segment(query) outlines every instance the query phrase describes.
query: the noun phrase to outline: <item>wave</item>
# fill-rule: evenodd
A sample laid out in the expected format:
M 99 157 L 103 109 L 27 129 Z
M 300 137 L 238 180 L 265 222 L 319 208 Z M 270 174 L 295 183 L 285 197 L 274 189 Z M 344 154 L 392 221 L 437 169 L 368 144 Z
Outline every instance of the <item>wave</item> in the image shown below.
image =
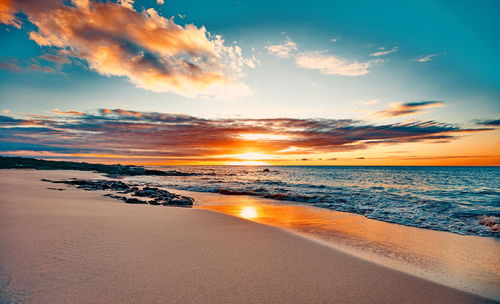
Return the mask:
M 269 168 L 274 172 L 264 172 L 262 168 L 240 167 L 182 167 L 185 171 L 199 174 L 188 177 L 171 177 L 159 178 L 168 182 L 163 184 L 167 187 L 185 190 L 217 193 L 227 195 L 246 195 L 276 200 L 283 202 L 290 201 L 303 203 L 318 207 L 360 214 L 374 219 L 422 228 L 447 231 L 462 234 L 500 237 L 500 234 L 479 223 L 479 218 L 486 216 L 498 216 L 500 212 L 500 189 L 497 183 L 500 178 L 500 168 L 474 168 L 436 167 L 423 168 L 387 167 L 289 167 Z

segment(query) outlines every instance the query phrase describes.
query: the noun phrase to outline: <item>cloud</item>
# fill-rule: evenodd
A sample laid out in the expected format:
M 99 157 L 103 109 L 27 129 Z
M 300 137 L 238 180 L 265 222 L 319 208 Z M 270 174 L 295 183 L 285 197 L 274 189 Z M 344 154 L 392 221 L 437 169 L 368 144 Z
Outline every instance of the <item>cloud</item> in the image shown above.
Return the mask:
M 500 126 L 500 119 L 485 119 L 483 120 L 477 120 L 473 121 L 478 125 L 487 126 L 492 126 L 496 127 Z
M 369 68 L 378 62 L 383 62 L 379 60 L 373 60 L 362 62 L 350 61 L 337 56 L 330 55 L 326 55 L 322 52 L 309 52 L 299 54 L 295 59 L 298 66 L 307 69 L 319 70 L 323 74 L 330 75 L 357 76 L 364 75 L 369 73 Z
M 294 42 L 290 40 L 286 42 L 281 44 L 270 45 L 266 47 L 269 53 L 277 56 L 283 58 L 291 58 L 297 50 L 297 44 Z
M 17 28 L 20 28 L 21 26 L 20 22 L 16 19 L 15 15 L 14 15 L 16 11 L 14 4 L 12 0 L 4 0 L 0 1 L 0 23 L 13 26 Z
M 298 52 L 297 44 L 290 40 L 282 44 L 271 45 L 266 47 L 269 53 L 282 58 L 293 58 L 297 66 L 306 69 L 319 70 L 322 74 L 329 75 L 356 76 L 364 75 L 369 73 L 369 68 L 377 63 L 384 62 L 380 59 L 361 62 L 346 59 L 339 56 L 329 55 L 324 51 Z
M 81 116 L 85 114 L 82 112 L 77 111 L 73 110 L 67 111 L 61 111 L 57 109 L 53 109 L 55 110 L 52 110 L 52 113 L 59 115 L 72 115 Z
M 83 113 L 75 111 L 54 111 L 55 116 L 46 116 L 32 115 L 26 119 L 19 119 L 8 116 L 0 116 L 0 141 L 9 146 L 24 144 L 22 151 L 26 150 L 27 145 L 37 145 L 46 149 L 41 148 L 37 150 L 64 153 L 69 157 L 97 157 L 110 159 L 128 156 L 136 158 L 151 159 L 204 161 L 215 159 L 219 160 L 238 161 L 238 156 L 251 150 L 273 158 L 297 156 L 301 158 L 318 153 L 325 153 L 366 149 L 374 145 L 416 142 L 440 142 L 452 140 L 461 134 L 488 130 L 492 128 L 466 129 L 457 126 L 431 121 L 374 125 L 362 121 L 327 119 L 293 119 L 289 118 L 259 119 L 232 118 L 224 119 L 205 119 L 182 114 L 132 111 L 120 109 L 102 109 L 96 113 Z M 11 153 L 17 153 L 16 149 L 12 148 Z M 260 136 L 243 136 L 256 134 Z
M 122 0 L 118 3 L 86 0 L 74 0 L 70 2 L 59 0 L 38 1 L 32 0 L 14 0 L 4 12 L 10 13 L 20 11 L 27 15 L 29 20 L 37 29 L 29 33 L 29 37 L 40 46 L 57 48 L 85 61 L 92 70 L 107 76 L 122 76 L 127 78 L 138 87 L 156 92 L 169 92 L 192 98 L 203 96 L 221 99 L 230 99 L 253 94 L 252 90 L 240 80 L 243 76 L 243 69 L 255 66 L 255 59 L 243 57 L 241 48 L 235 45 L 226 46 L 222 36 L 210 34 L 205 28 L 189 24 L 183 26 L 176 24 L 172 18 L 168 19 L 161 16 L 152 8 L 140 12 L 133 9 L 133 1 Z M 20 24 L 18 20 L 2 17 L 2 22 L 13 25 Z
M 415 61 L 423 63 L 428 62 L 433 60 L 433 57 L 435 57 L 439 55 L 440 54 L 431 54 L 427 55 L 420 57 L 414 59 Z
M 0 69 L 5 70 L 7 70 L 13 72 L 18 72 L 22 70 L 21 67 L 13 63 L 7 62 L 0 62 Z
M 50 54 L 46 54 L 39 56 L 42 59 L 54 62 L 61 64 L 66 64 L 72 62 L 65 56 L 61 56 Z
M 118 3 L 122 6 L 133 10 L 133 7 L 135 0 L 118 0 Z
M 0 62 L 0 69 L 6 70 L 12 72 L 33 72 L 56 73 L 63 73 L 49 66 L 44 66 L 44 62 L 40 62 L 37 57 L 26 60 L 21 61 L 14 59 L 9 60 L 5 62 Z M 57 62 L 56 68 L 59 68 L 62 64 L 66 63 L 65 60 L 70 60 L 67 58 L 61 57 L 49 54 L 44 54 L 46 55 L 39 56 L 39 58 L 50 61 Z
M 34 71 L 42 72 L 47 73 L 57 73 L 55 72 L 57 71 L 50 67 L 43 67 L 37 64 L 31 64 L 29 68 Z
M 395 117 L 408 115 L 421 114 L 426 113 L 426 110 L 437 107 L 443 107 L 445 102 L 439 101 L 423 101 L 421 102 L 399 103 L 394 104 L 388 109 L 376 112 L 375 115 L 381 117 Z
M 387 49 L 383 47 L 379 47 L 377 52 L 371 53 L 370 56 L 376 56 L 374 57 L 383 56 L 399 51 L 399 47 L 394 47 L 391 49 Z

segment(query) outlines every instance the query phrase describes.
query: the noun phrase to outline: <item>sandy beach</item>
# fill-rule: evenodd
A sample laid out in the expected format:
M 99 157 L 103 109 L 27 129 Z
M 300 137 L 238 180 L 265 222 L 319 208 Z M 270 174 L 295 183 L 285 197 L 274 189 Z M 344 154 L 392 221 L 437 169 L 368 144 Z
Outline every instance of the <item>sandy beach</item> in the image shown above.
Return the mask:
M 114 199 L 102 196 L 103 191 L 88 191 L 66 187 L 61 191 L 49 189 L 52 185 L 39 179 L 97 178 L 102 176 L 92 173 L 73 171 L 0 170 L 0 274 L 3 303 L 258 303 L 488 303 L 485 299 L 378 265 L 281 229 L 230 216 L 210 210 L 126 204 Z

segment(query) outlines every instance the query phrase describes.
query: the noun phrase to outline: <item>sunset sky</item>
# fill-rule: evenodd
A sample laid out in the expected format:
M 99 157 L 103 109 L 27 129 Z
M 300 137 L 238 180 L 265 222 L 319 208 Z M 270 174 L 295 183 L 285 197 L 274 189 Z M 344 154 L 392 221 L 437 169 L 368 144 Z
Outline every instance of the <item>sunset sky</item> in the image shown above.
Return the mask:
M 423 0 L 419 1 L 271 1 L 245 0 L 235 1 L 139 0 L 103 1 L 81 0 L 0 0 L 0 155 L 37 157 L 109 163 L 170 165 L 185 164 L 288 165 L 500 165 L 500 40 L 500 1 L 468 1 Z

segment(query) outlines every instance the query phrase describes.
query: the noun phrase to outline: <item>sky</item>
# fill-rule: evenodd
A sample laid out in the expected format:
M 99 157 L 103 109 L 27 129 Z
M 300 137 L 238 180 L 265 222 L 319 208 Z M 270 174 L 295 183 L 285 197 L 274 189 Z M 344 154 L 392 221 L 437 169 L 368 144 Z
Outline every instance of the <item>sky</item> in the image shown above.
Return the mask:
M 162 165 L 500 165 L 500 59 L 500 35 L 500 1 L 426 1 L 247 1 L 125 0 L 115 1 L 73 0 L 0 0 L 0 155 L 80 160 L 93 162 Z

